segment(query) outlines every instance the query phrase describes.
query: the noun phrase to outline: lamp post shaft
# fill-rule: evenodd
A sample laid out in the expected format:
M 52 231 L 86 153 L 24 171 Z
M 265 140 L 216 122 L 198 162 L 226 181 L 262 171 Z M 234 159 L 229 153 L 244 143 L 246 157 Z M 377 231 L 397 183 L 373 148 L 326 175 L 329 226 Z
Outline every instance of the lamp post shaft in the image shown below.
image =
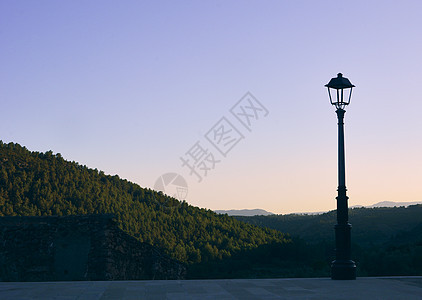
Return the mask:
M 338 186 L 337 209 L 337 224 L 348 224 L 348 198 L 346 194 L 345 173 L 345 158 L 344 135 L 344 118 L 345 110 L 340 108 L 336 111 L 338 119 Z
M 338 182 L 337 211 L 337 223 L 335 226 L 336 252 L 336 259 L 332 262 L 331 269 L 331 279 L 356 279 L 356 265 L 351 259 L 351 226 L 348 221 L 348 202 L 347 191 L 345 181 L 345 161 L 344 138 L 344 118 L 345 110 L 339 107 L 336 112 L 338 119 Z

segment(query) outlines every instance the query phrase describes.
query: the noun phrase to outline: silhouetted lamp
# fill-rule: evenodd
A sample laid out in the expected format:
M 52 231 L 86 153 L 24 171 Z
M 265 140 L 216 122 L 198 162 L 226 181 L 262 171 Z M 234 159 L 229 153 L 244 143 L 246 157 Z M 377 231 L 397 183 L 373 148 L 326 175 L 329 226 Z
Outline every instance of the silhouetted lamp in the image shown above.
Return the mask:
M 350 104 L 351 96 L 353 87 L 355 87 L 348 79 L 342 76 L 342 73 L 338 73 L 338 75 L 336 78 L 332 78 L 329 83 L 325 85 L 328 89 L 329 96 L 331 104 L 338 108 L 344 109 L 346 105 Z
M 335 226 L 336 252 L 336 259 L 332 262 L 331 269 L 331 278 L 343 280 L 356 279 L 356 265 L 351 259 L 351 225 L 348 221 L 348 202 L 347 191 L 345 181 L 345 161 L 344 138 L 344 116 L 345 112 L 344 108 L 350 103 L 352 91 L 354 86 L 346 77 L 345 79 L 340 72 L 336 78 L 332 78 L 326 86 L 327 87 L 331 104 L 335 106 L 338 119 L 338 182 L 337 211 L 337 223 Z

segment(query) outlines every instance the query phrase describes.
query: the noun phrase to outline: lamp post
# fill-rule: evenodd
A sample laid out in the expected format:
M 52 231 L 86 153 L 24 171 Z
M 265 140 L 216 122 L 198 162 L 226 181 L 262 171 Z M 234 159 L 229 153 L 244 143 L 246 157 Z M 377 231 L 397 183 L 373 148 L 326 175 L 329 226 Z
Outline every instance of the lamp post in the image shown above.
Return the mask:
M 354 86 L 346 77 L 345 79 L 340 72 L 336 78 L 332 78 L 326 86 L 327 87 L 331 104 L 335 106 L 338 119 L 338 179 L 337 214 L 337 224 L 335 225 L 336 257 L 331 266 L 331 278 L 338 280 L 351 280 L 356 279 L 356 265 L 351 259 L 351 225 L 348 221 L 348 198 L 346 193 L 345 174 L 345 161 L 344 138 L 344 116 L 345 112 L 344 108 L 350 103 L 352 91 Z

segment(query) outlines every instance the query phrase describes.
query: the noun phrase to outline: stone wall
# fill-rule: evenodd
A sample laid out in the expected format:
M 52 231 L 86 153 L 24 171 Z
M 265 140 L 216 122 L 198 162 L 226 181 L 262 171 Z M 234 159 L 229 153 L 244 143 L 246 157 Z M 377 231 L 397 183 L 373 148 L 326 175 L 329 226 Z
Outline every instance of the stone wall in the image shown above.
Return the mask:
M 0 281 L 51 281 L 74 280 L 124 280 L 155 279 L 183 279 L 186 271 L 185 266 L 178 262 L 168 257 L 156 248 L 146 243 L 141 243 L 118 228 L 113 219 L 113 215 L 96 215 L 37 217 L 0 217 Z

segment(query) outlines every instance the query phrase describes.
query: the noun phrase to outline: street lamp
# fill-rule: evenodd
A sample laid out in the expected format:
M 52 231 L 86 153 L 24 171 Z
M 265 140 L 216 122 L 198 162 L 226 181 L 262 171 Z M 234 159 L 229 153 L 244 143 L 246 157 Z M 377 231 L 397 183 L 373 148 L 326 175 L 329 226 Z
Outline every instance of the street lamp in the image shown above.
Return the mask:
M 345 280 L 356 279 L 356 265 L 351 259 L 351 225 L 348 221 L 348 198 L 346 193 L 345 174 L 345 161 L 344 138 L 344 116 L 345 112 L 344 108 L 350 103 L 352 90 L 354 86 L 346 77 L 345 79 L 340 72 L 336 78 L 332 78 L 326 86 L 327 87 L 331 104 L 335 106 L 338 119 L 338 190 L 337 203 L 337 223 L 335 226 L 336 252 L 336 259 L 332 262 L 331 269 L 331 279 Z

